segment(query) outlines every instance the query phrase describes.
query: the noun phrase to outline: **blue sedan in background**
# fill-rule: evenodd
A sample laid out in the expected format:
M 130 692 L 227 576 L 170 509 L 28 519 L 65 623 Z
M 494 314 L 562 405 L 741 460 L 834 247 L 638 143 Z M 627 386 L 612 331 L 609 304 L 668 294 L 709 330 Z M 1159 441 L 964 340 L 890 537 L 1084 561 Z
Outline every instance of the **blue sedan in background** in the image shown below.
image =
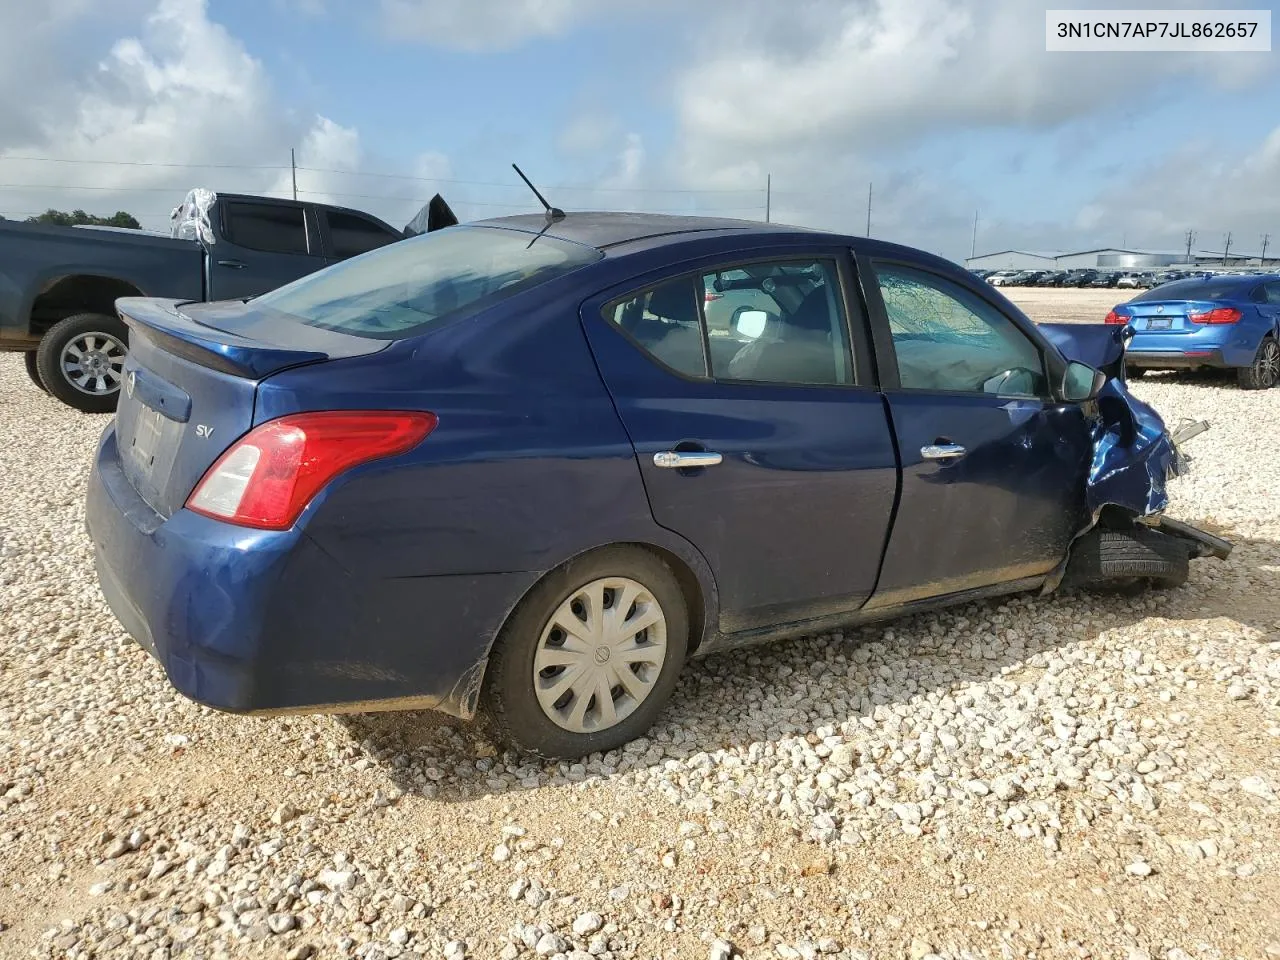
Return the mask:
M 1242 389 L 1267 389 L 1280 383 L 1280 275 L 1220 275 L 1180 280 L 1154 288 L 1113 309 L 1105 319 L 1106 324 L 1128 325 L 1134 333 L 1125 357 L 1131 375 L 1154 369 L 1234 369 Z
M 342 263 L 248 302 L 196 303 L 130 298 L 116 304 L 132 335 L 122 398 L 97 450 L 85 512 L 102 590 L 116 615 L 184 695 L 221 710 L 255 713 L 433 708 L 467 719 L 483 708 L 505 742 L 547 756 L 571 757 L 614 748 L 646 731 L 670 695 L 686 657 L 1019 591 L 1117 579 L 1181 583 L 1194 556 L 1226 554 L 1229 544 L 1162 517 L 1165 481 L 1182 463 L 1158 416 L 1124 391 L 1121 339 L 1105 324 L 1040 330 L 997 292 L 950 262 L 903 246 L 776 225 L 634 214 L 556 213 L 449 226 Z M 732 303 L 729 314 L 709 324 L 706 304 Z

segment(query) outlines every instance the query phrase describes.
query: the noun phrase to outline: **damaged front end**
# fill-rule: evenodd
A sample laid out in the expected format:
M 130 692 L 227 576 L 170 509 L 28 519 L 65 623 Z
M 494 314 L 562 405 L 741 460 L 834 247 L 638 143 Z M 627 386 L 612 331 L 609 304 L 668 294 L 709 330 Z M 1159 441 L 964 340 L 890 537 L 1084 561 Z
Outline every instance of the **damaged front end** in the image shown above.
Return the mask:
M 1167 481 L 1188 472 L 1191 463 L 1180 446 L 1209 428 L 1206 421 L 1185 421 L 1171 432 L 1156 411 L 1129 392 L 1124 372 L 1124 352 L 1133 333 L 1129 328 L 1098 324 L 1045 324 L 1040 328 L 1067 358 L 1088 364 L 1108 375 L 1106 383 L 1085 410 L 1092 420 L 1093 455 L 1086 481 L 1087 522 L 1076 541 L 1101 527 L 1119 529 L 1139 527 L 1158 532 L 1182 542 L 1190 558 L 1209 556 L 1225 559 L 1232 549 L 1230 542 L 1163 515 L 1169 503 Z M 1061 579 L 1061 573 L 1047 588 L 1053 589 Z

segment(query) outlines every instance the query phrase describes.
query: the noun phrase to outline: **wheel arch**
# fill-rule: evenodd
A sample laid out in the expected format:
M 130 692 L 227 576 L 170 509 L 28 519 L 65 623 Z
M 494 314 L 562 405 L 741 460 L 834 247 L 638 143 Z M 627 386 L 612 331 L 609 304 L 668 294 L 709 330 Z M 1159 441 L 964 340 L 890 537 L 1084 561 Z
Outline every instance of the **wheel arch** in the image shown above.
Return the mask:
M 606 549 L 621 547 L 633 547 L 646 551 L 662 560 L 672 571 L 681 590 L 689 616 L 690 634 L 687 654 L 692 658 L 708 637 L 714 636 L 717 622 L 718 592 L 710 568 L 695 548 L 673 535 L 669 538 L 638 539 L 633 538 L 597 544 L 582 549 L 534 578 L 504 614 L 496 631 L 487 639 L 483 653 L 465 679 L 463 695 L 458 703 L 442 705 L 445 712 L 467 719 L 474 715 L 487 677 L 489 661 L 497 639 L 533 590 L 550 575 Z
M 56 323 L 67 317 L 82 313 L 98 313 L 115 316 L 115 300 L 121 297 L 146 295 L 142 289 L 130 281 L 107 275 L 88 273 L 69 273 L 45 278 L 40 291 L 33 299 L 27 316 L 31 334 L 41 336 Z

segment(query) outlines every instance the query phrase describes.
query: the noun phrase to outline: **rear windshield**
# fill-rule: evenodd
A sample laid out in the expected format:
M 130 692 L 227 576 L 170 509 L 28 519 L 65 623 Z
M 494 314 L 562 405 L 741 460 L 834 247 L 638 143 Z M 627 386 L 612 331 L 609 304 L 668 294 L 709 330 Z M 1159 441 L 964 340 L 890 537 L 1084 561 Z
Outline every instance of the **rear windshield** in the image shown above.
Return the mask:
M 1251 284 L 1238 278 L 1217 278 L 1211 279 L 1190 278 L 1166 283 L 1148 290 L 1136 297 L 1131 301 L 1176 300 L 1212 301 L 1235 299 L 1245 297 Z
M 469 308 L 481 308 L 600 259 L 603 255 L 594 248 L 554 238 L 498 228 L 456 226 L 390 244 L 305 277 L 257 298 L 254 304 L 285 312 L 309 325 L 374 339 L 399 339 L 413 335 L 436 320 Z

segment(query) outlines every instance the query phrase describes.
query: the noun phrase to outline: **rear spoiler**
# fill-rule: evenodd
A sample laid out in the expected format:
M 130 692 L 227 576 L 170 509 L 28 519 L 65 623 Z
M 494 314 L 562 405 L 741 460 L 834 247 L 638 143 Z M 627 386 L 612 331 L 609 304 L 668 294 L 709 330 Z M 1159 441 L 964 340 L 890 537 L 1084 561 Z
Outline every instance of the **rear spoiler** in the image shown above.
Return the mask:
M 130 327 L 130 336 L 139 335 L 154 342 L 166 351 L 203 366 L 235 376 L 257 380 L 284 368 L 331 359 L 328 352 L 271 345 L 200 324 L 181 312 L 179 301 L 134 297 L 127 297 L 116 300 L 116 308 L 121 318 Z

